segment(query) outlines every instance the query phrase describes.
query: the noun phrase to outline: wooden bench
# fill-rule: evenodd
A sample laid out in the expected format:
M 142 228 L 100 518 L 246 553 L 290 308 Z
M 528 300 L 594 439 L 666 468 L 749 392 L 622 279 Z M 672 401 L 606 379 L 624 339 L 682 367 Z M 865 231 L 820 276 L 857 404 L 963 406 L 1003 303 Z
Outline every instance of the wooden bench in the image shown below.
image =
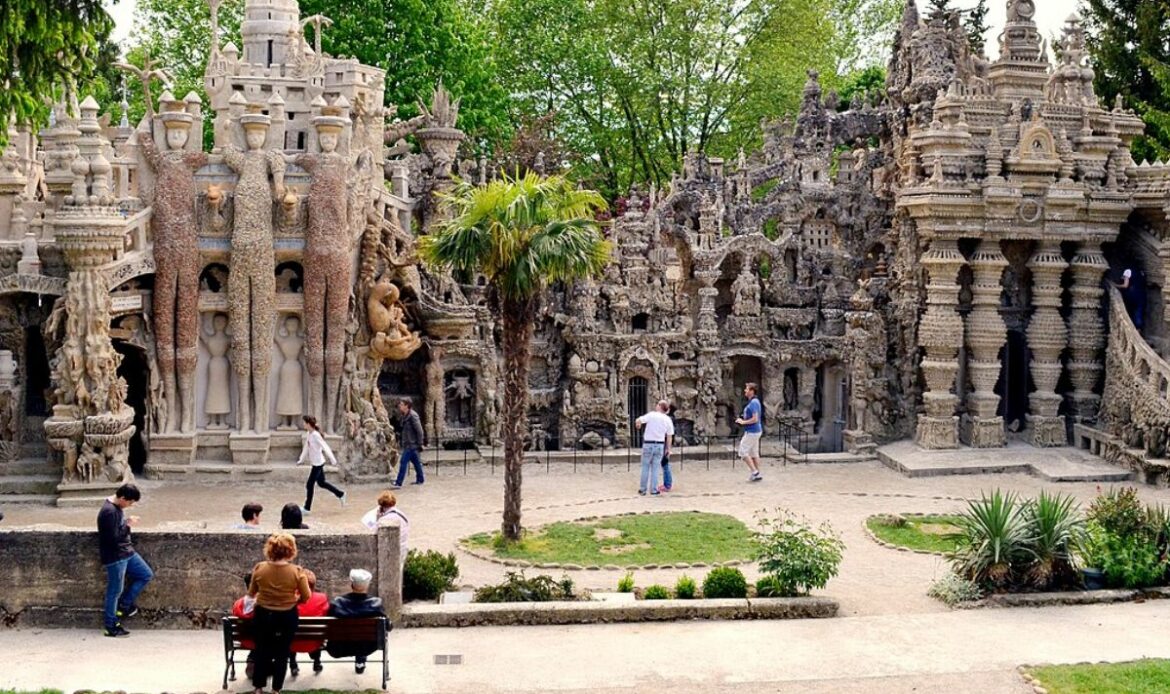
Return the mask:
M 326 644 L 343 642 L 376 643 L 374 655 L 380 651 L 382 655 L 382 689 L 386 691 L 388 680 L 388 636 L 393 624 L 385 617 L 340 618 L 332 617 L 300 617 L 294 637 L 294 641 L 322 641 Z M 249 650 L 242 645 L 242 641 L 255 642 L 252 620 L 242 620 L 232 615 L 221 619 L 224 642 L 225 668 L 222 688 L 227 690 L 229 680 L 234 681 L 236 652 Z M 356 658 L 323 658 L 322 662 L 337 662 L 354 663 Z

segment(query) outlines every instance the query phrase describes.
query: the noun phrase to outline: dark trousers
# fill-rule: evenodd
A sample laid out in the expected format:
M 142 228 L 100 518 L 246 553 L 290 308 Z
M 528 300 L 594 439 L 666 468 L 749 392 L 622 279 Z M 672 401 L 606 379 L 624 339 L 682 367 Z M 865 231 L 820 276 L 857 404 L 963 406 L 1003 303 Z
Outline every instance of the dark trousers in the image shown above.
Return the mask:
M 311 467 L 311 472 L 306 484 L 306 500 L 304 506 L 304 510 L 311 510 L 315 487 L 318 485 L 331 492 L 339 498 L 345 493 L 325 480 L 324 465 L 315 465 Z
M 414 448 L 407 448 L 402 450 L 399 462 L 399 468 L 395 484 L 397 486 L 401 486 L 404 482 L 409 464 L 413 465 L 415 473 L 416 482 L 420 484 L 424 482 L 424 475 L 418 449 Z
M 284 611 L 272 611 L 257 605 L 254 614 L 254 623 L 256 647 L 255 651 L 256 659 L 253 677 L 253 688 L 263 688 L 271 676 L 271 688 L 278 691 L 283 689 L 293 637 L 298 624 L 298 614 L 295 607 Z

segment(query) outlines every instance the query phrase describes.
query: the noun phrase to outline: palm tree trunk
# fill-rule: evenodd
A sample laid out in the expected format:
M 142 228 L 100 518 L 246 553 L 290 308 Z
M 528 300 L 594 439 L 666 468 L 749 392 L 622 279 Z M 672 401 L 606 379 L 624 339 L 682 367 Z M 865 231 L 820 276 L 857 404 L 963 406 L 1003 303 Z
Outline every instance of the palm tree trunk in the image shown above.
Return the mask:
M 527 428 L 529 358 L 534 327 L 533 310 L 534 301 L 530 299 L 511 299 L 505 298 L 500 301 L 503 321 L 504 383 L 503 423 L 505 484 L 502 535 L 509 540 L 519 540 L 521 531 L 521 489 L 524 439 Z

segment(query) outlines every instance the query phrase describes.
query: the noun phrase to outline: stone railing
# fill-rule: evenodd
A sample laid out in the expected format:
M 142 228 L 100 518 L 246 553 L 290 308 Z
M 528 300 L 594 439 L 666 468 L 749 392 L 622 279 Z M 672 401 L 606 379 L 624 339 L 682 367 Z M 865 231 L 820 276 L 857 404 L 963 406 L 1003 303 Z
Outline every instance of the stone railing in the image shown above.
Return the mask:
M 1114 287 L 1109 287 L 1110 327 L 1107 352 L 1106 379 L 1099 425 L 1111 437 L 1111 443 L 1100 446 L 1100 454 L 1107 459 L 1140 468 L 1138 472 L 1151 472 L 1147 468 L 1163 469 L 1170 436 L 1170 366 L 1143 338 L 1130 319 L 1119 291 Z

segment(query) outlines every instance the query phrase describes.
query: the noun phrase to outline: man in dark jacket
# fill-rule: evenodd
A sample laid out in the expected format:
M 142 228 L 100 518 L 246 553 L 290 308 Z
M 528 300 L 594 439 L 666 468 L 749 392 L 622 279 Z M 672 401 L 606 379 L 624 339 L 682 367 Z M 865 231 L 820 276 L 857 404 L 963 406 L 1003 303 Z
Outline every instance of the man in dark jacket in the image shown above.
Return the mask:
M 137 516 L 125 516 L 123 512 L 132 506 L 142 497 L 136 485 L 127 483 L 120 486 L 112 497 L 106 499 L 97 517 L 100 559 L 107 574 L 107 587 L 104 604 L 104 635 L 112 638 L 130 634 L 121 624 L 121 618 L 134 616 L 138 611 L 136 598 L 154 576 L 151 568 L 135 551 L 132 544 L 131 527 L 139 521 Z
M 412 408 L 411 402 L 405 398 L 399 400 L 398 406 L 400 426 L 400 437 L 399 442 L 401 450 L 397 478 L 393 488 L 400 489 L 405 479 L 408 461 L 413 465 L 416 477 L 415 484 L 424 484 L 424 476 L 420 456 L 420 451 L 425 442 L 425 433 L 418 414 Z
M 341 618 L 352 618 L 385 616 L 381 599 L 367 595 L 372 577 L 371 573 L 363 569 L 355 569 L 350 572 L 351 592 L 336 597 L 330 602 L 329 616 Z M 326 646 L 327 653 L 334 658 L 355 656 L 355 672 L 359 674 L 364 672 L 366 664 L 366 657 L 377 650 L 377 643 L 345 642 L 336 644 L 329 642 Z

